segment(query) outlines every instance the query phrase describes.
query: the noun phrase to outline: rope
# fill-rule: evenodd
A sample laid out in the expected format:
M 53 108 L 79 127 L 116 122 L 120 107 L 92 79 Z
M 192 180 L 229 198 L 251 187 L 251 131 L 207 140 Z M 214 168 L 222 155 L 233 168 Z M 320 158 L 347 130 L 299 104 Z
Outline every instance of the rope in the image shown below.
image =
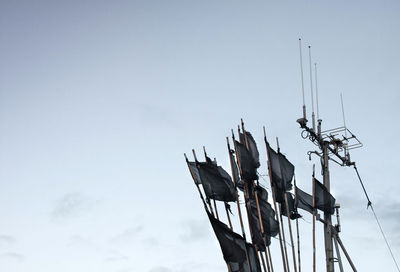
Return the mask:
M 395 264 L 397 268 L 397 272 L 398 270 L 400 272 L 400 269 L 397 262 L 395 257 L 389 244 L 385 234 L 381 225 L 376 214 L 372 205 L 372 203 L 369 198 L 363 183 L 358 171 L 357 167 L 354 164 L 354 168 L 357 174 L 359 180 L 363 189 L 365 194 L 368 201 L 367 208 L 368 210 L 368 207 L 371 207 L 372 212 L 379 227 L 382 235 L 384 239 L 388 249 Z

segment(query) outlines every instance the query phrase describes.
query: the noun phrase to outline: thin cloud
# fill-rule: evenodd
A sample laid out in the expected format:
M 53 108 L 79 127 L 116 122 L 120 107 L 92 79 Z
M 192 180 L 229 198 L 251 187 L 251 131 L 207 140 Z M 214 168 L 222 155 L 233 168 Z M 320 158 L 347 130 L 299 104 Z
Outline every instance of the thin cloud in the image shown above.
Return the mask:
M 208 225 L 206 221 L 193 220 L 189 220 L 184 223 L 185 229 L 185 233 L 180 236 L 180 240 L 187 242 L 192 242 L 197 241 L 209 236 L 209 230 Z
M 129 257 L 117 251 L 113 250 L 110 254 L 106 259 L 106 262 L 115 262 L 128 261 L 129 259 Z
M 75 192 L 66 194 L 58 200 L 51 214 L 52 219 L 56 221 L 62 220 L 74 217 L 91 208 L 93 202 L 89 198 L 84 195 L 80 193 Z
M 23 262 L 25 258 L 24 255 L 13 252 L 6 252 L 1 254 L 0 255 L 0 260 L 11 260 L 17 262 Z
M 138 233 L 139 233 L 143 230 L 143 226 L 141 225 L 137 225 L 137 226 L 130 228 L 127 229 L 111 238 L 110 242 L 113 244 L 122 244 L 131 243 L 135 241 Z
M 0 246 L 8 246 L 12 245 L 16 243 L 16 238 L 10 235 L 0 235 Z
M 149 270 L 149 272 L 172 272 L 172 270 L 166 267 L 162 266 L 157 266 L 159 267 L 155 267 Z

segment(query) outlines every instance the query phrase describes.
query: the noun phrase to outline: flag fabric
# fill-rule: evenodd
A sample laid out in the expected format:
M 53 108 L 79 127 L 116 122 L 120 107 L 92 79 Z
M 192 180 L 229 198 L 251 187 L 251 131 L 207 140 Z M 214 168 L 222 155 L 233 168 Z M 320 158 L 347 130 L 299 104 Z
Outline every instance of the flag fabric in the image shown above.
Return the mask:
M 296 196 L 295 205 L 296 207 L 304 210 L 310 212 L 308 213 L 313 213 L 313 201 L 312 196 L 306 193 L 300 189 L 296 186 L 295 188 L 296 192 Z
M 212 216 L 209 212 L 207 212 L 209 219 L 215 234 L 219 242 L 225 261 L 228 262 L 237 263 L 243 265 L 247 261 L 246 254 L 246 242 L 242 236 L 232 231 L 228 226 Z
M 237 158 L 240 165 L 241 174 L 240 172 L 240 174 L 242 178 L 245 182 L 250 182 L 258 179 L 257 170 L 258 166 L 256 161 L 254 161 L 253 157 L 249 150 L 247 150 L 246 146 L 242 144 L 235 140 L 235 144 L 237 152 L 238 158 Z
M 251 271 L 254 272 L 259 272 L 263 271 L 261 269 L 260 263 L 258 258 L 257 253 L 255 249 L 252 244 L 246 243 L 247 252 L 248 254 L 249 260 L 251 267 Z
M 257 145 L 253 137 L 250 132 L 246 131 L 246 138 L 245 138 L 244 134 L 242 133 L 239 134 L 241 143 L 246 143 L 246 139 L 247 138 L 248 149 L 252 157 L 254 164 L 256 167 L 256 168 L 260 167 L 259 152 L 257 148 Z
M 197 164 L 196 162 L 190 162 L 188 161 L 187 163 L 190 169 L 190 171 L 194 180 L 196 184 L 201 184 L 201 179 L 200 174 L 198 169 Z
M 234 151 L 232 150 L 229 151 L 230 160 L 232 164 L 233 170 L 233 177 L 236 182 L 237 187 L 242 191 L 244 191 L 244 185 L 242 180 L 240 179 L 238 167 L 236 163 L 236 161 L 234 155 Z
M 202 184 L 207 198 L 221 201 L 232 202 L 236 201 L 236 198 L 234 185 L 230 176 L 222 167 L 216 165 L 216 163 L 212 161 L 207 162 L 187 162 L 190 168 L 194 179 L 197 184 Z
M 302 215 L 298 214 L 297 209 L 295 205 L 295 201 L 291 193 L 287 192 L 285 194 L 287 199 L 289 214 L 290 219 L 292 220 L 302 217 L 300 216 Z M 281 205 L 282 216 L 283 215 L 287 217 L 287 210 L 286 203 L 285 201 L 279 205 Z
M 272 179 L 273 186 L 280 189 L 284 191 L 288 191 L 292 189 L 292 179 L 294 175 L 294 165 L 290 163 L 287 159 L 282 153 L 278 152 L 278 153 L 273 150 L 267 142 L 267 148 L 268 150 L 271 169 Z
M 265 247 L 261 230 L 261 227 L 258 214 L 257 203 L 255 197 L 255 192 L 257 192 L 258 200 L 264 233 L 264 237 L 266 240 L 268 247 L 270 244 L 270 238 L 276 236 L 279 231 L 279 224 L 275 218 L 275 212 L 268 201 L 268 194 L 266 190 L 259 186 L 256 186 L 251 194 L 249 201 L 250 211 L 248 212 L 250 223 L 252 230 L 252 239 L 253 243 L 257 245 L 258 249 L 264 251 Z
M 316 179 L 315 180 L 315 200 L 316 208 L 317 208 L 325 212 L 330 214 L 334 214 L 335 198 L 330 194 L 325 186 Z
M 233 272 L 262 272 L 260 264 L 256 251 L 252 245 L 248 243 L 246 243 L 246 247 L 250 264 L 250 268 L 247 261 L 246 259 L 246 261 L 242 263 L 232 262 L 227 262 L 230 267 L 230 271 Z

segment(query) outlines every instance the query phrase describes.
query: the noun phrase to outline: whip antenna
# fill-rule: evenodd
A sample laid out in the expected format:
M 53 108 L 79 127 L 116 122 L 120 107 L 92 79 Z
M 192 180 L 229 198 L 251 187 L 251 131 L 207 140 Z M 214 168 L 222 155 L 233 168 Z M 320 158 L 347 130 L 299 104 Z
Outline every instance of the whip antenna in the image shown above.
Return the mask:
M 343 119 L 343 123 L 345 130 L 345 136 L 347 139 L 347 131 L 345 117 L 344 106 L 343 102 L 343 98 L 342 93 L 340 93 L 341 101 L 342 113 Z
M 302 57 L 302 52 L 301 39 L 299 39 L 299 43 L 300 61 L 301 79 L 302 86 L 302 90 L 303 108 L 303 117 L 305 121 L 306 119 L 306 108 L 305 103 L 304 86 L 303 68 Z
M 309 50 L 309 58 L 310 76 L 310 85 L 311 91 L 312 109 L 312 128 L 315 132 L 315 121 L 314 106 L 313 91 L 312 76 L 312 72 L 311 55 L 311 46 L 308 46 Z
M 317 120 L 319 123 L 320 118 L 319 117 L 319 105 L 318 90 L 317 74 L 317 63 L 314 63 L 315 69 L 315 83 L 316 95 L 316 99 L 317 115 Z

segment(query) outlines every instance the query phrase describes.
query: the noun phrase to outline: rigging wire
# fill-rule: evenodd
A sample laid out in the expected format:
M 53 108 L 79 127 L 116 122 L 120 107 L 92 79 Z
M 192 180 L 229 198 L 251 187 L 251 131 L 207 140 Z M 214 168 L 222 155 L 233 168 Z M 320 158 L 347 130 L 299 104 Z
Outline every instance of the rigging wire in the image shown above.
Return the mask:
M 358 171 L 357 167 L 354 164 L 354 168 L 357 174 L 359 180 L 364 192 L 366 197 L 368 201 L 367 208 L 368 210 L 368 207 L 371 207 L 371 211 L 372 211 L 376 221 L 380 229 L 382 235 L 384 239 L 388 249 L 394 262 L 396 266 L 398 271 L 400 272 L 400 269 L 397 262 L 395 257 L 389 244 L 385 234 L 378 218 L 370 200 L 363 183 Z

